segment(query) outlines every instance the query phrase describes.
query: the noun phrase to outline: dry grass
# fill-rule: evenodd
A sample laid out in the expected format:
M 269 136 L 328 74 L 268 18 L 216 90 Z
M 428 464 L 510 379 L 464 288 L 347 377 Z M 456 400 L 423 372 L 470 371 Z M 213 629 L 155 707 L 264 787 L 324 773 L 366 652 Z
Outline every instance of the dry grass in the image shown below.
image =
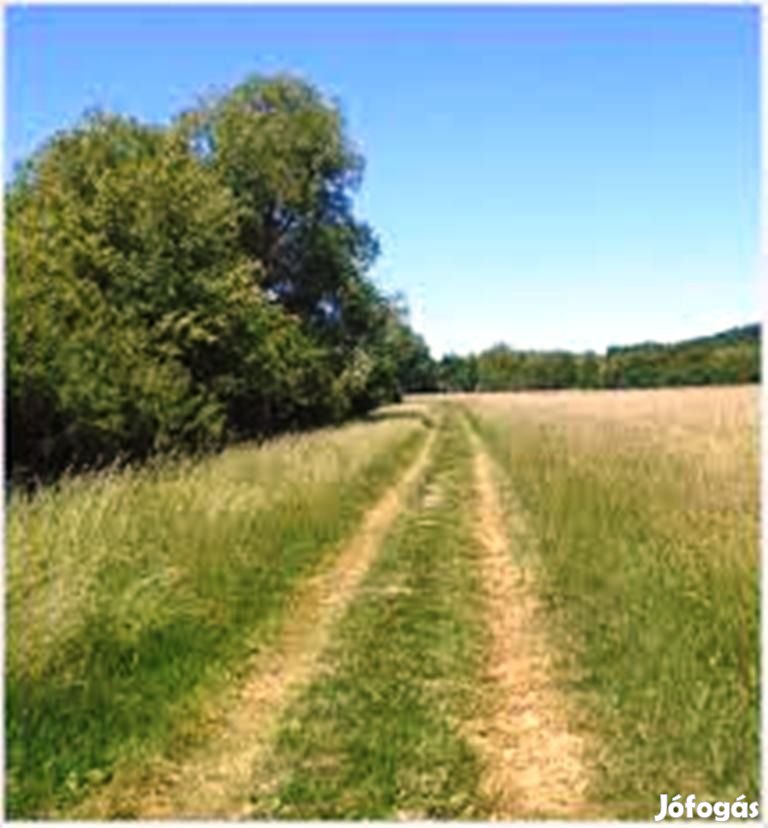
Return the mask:
M 758 762 L 758 521 L 757 390 L 752 388 L 468 395 L 448 398 L 421 497 L 408 500 L 392 534 L 384 531 L 402 503 L 393 501 L 367 518 L 364 544 L 333 556 L 418 451 L 437 408 L 427 400 L 377 414 L 368 422 L 238 449 L 204 460 L 69 480 L 29 498 L 13 494 L 8 511 L 7 711 L 9 803 L 11 816 L 72 815 L 79 800 L 114 774 L 115 801 L 104 797 L 99 815 L 200 815 L 218 797 L 210 813 L 305 817 L 530 815 L 648 817 L 656 813 L 659 792 L 695 793 L 700 800 L 756 798 Z M 486 774 L 463 734 L 487 698 L 478 746 Z M 167 784 L 140 788 L 158 754 L 170 769 Z M 242 800 L 254 762 L 266 746 L 267 763 L 257 762 L 253 807 Z M 473 445 L 457 408 L 464 408 L 492 463 Z M 121 796 L 124 779 L 139 779 L 138 795 Z M 221 704 L 243 687 L 229 714 Z
M 359 584 L 375 558 L 385 533 L 398 515 L 404 499 L 424 472 L 433 440 L 433 433 L 417 458 L 397 484 L 392 486 L 366 515 L 363 524 L 337 557 L 299 587 L 291 598 L 291 610 L 274 645 L 259 652 L 248 669 L 246 679 L 236 693 L 226 693 L 210 716 L 219 720 L 214 733 L 199 749 L 179 763 L 161 763 L 147 784 L 142 778 L 132 785 L 124 778 L 117 777 L 106 791 L 77 809 L 77 817 L 108 818 L 117 815 L 145 819 L 172 818 L 239 818 L 248 812 L 249 784 L 254 765 L 269 746 L 274 726 L 283 710 L 315 673 L 318 659 L 328 644 L 332 628 L 354 596 Z
M 473 742 L 483 758 L 482 790 L 490 805 L 492 819 L 550 818 L 585 817 L 583 796 L 589 777 L 583 761 L 583 739 L 571 731 L 569 703 L 553 682 L 550 657 L 551 645 L 542 626 L 544 620 L 533 580 L 535 574 L 524 565 L 522 549 L 534 544 L 519 509 L 513 522 L 505 521 L 490 459 L 473 434 L 475 480 L 477 557 L 486 608 L 485 619 L 490 636 L 485 676 L 486 702 L 484 715 L 472 723 Z
M 617 815 L 643 818 L 652 814 L 660 792 L 684 790 L 712 800 L 755 795 L 757 784 L 758 728 L 758 517 L 757 388 L 708 388 L 658 391 L 533 393 L 471 396 L 463 399 L 524 507 L 538 546 L 541 592 L 561 651 L 574 654 L 561 668 L 585 708 L 585 726 L 599 730 L 605 750 L 593 759 L 603 769 L 591 793 L 594 800 L 614 802 Z
M 198 463 L 186 462 L 72 479 L 28 497 L 14 494 L 7 510 L 7 649 L 9 800 L 12 813 L 29 815 L 56 803 L 79 799 L 90 782 L 108 776 L 117 759 L 142 756 L 170 739 L 171 722 L 185 715 L 178 705 L 224 665 L 237 660 L 257 629 L 265 639 L 277 628 L 286 597 L 296 580 L 316 567 L 328 550 L 350 530 L 365 509 L 395 475 L 423 437 L 422 410 L 413 408 L 405 414 L 281 439 L 260 447 L 244 445 Z

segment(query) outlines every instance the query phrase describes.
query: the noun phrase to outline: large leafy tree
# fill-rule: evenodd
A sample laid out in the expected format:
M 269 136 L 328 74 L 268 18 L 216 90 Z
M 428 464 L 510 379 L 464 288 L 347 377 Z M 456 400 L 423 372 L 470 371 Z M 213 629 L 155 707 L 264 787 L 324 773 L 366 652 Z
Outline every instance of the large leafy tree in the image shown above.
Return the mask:
M 353 292 L 377 253 L 377 244 L 369 227 L 353 218 L 351 198 L 362 177 L 363 162 L 346 135 L 342 114 L 309 83 L 289 76 L 268 77 L 254 76 L 224 95 L 208 101 L 179 119 L 178 128 L 198 157 L 220 177 L 237 199 L 240 248 L 263 265 L 260 275 L 261 286 L 320 333 L 333 332 L 344 324 L 345 299 Z
M 187 211 L 174 205 L 175 192 L 166 193 L 171 162 L 162 134 L 131 121 L 95 114 L 72 133 L 58 135 L 26 165 L 9 193 L 7 212 L 7 279 L 10 458 L 38 469 L 51 469 L 65 463 L 90 463 L 109 458 L 123 450 L 139 456 L 178 439 L 199 439 L 222 428 L 215 402 L 193 387 L 192 376 L 175 357 L 178 346 L 157 334 L 172 323 L 179 306 L 171 298 L 176 291 L 189 289 L 183 277 L 186 263 L 200 250 L 181 250 L 189 241 L 174 243 L 177 222 L 189 223 Z M 217 224 L 215 199 L 203 216 L 192 214 L 191 223 L 203 227 Z M 206 245 L 198 237 L 192 245 Z M 213 263 L 215 252 L 203 266 Z
M 397 397 L 425 355 L 394 307 L 367 277 L 378 248 L 371 230 L 352 215 L 352 196 L 362 174 L 362 160 L 348 139 L 339 109 L 305 81 L 283 77 L 255 78 L 181 116 L 170 128 L 152 128 L 130 119 L 94 113 L 73 130 L 56 135 L 25 166 L 7 191 L 8 421 L 11 465 L 27 472 L 54 472 L 68 465 L 94 465 L 120 456 L 141 457 L 158 450 L 205 447 L 231 439 L 342 418 Z
M 94 114 L 73 131 L 55 137 L 26 166 L 10 190 L 7 209 L 8 352 L 10 455 L 12 462 L 50 471 L 66 464 L 93 464 L 119 455 L 143 456 L 154 450 L 217 443 L 229 432 L 256 434 L 297 418 L 310 384 L 319 382 L 318 355 L 295 320 L 270 303 L 258 284 L 259 263 L 244 256 L 238 246 L 237 202 L 213 171 L 200 164 L 177 134 L 148 128 L 128 119 Z
M 175 129 L 207 169 L 211 169 L 233 194 L 236 201 L 240 251 L 258 264 L 257 285 L 287 312 L 299 318 L 303 330 L 324 349 L 324 367 L 333 375 L 331 409 L 339 416 L 346 412 L 361 412 L 397 395 L 396 370 L 386 340 L 389 304 L 366 275 L 379 250 L 371 229 L 353 216 L 352 197 L 362 177 L 363 161 L 347 136 L 341 111 L 307 82 L 290 76 L 266 77 L 254 76 L 225 94 L 209 100 L 179 118 Z

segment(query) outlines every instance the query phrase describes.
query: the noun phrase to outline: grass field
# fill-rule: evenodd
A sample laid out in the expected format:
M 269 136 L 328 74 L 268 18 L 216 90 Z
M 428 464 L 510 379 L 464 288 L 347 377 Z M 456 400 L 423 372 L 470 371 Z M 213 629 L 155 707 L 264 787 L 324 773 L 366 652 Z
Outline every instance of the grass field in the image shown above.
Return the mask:
M 7 699 L 8 805 L 11 815 L 32 814 L 79 798 L 87 784 L 107 778 L 119 760 L 136 761 L 159 744 L 184 738 L 184 719 L 193 714 L 199 689 L 234 670 L 246 651 L 271 635 L 292 587 L 327 555 L 418 446 L 425 431 L 416 408 L 412 415 L 276 441 L 265 448 L 237 448 L 198 465 L 185 464 L 67 481 L 32 498 L 14 495 L 8 508 L 6 695 Z
M 351 426 L 234 449 L 210 459 L 68 480 L 32 496 L 12 495 L 7 521 L 6 802 L 9 816 L 357 818 L 649 818 L 658 811 L 659 793 L 695 793 L 699 799 L 756 799 L 758 784 L 758 516 L 757 389 L 743 388 L 630 392 L 553 392 L 418 398 Z
M 490 397 L 469 403 L 475 425 L 505 473 L 535 540 L 535 565 L 556 652 L 564 657 L 561 671 L 569 693 L 582 701 L 582 726 L 600 737 L 591 796 L 613 805 L 619 817 L 648 817 L 648 791 L 694 792 L 701 799 L 756 798 L 758 789 L 759 517 L 756 389 L 745 388 L 611 393 L 567 393 Z

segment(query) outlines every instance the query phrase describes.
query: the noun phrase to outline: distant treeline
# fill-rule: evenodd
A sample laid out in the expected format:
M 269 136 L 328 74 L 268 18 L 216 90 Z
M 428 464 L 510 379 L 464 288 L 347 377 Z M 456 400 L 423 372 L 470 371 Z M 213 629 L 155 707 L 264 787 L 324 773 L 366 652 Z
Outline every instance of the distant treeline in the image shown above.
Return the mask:
M 361 179 L 363 161 L 346 134 L 340 111 L 308 83 L 289 76 L 257 77 L 182 114 L 162 128 L 103 113 L 88 114 L 76 128 L 57 134 L 18 170 L 6 192 L 7 472 L 19 478 L 54 475 L 66 468 L 94 467 L 120 458 L 137 459 L 164 450 L 197 450 L 357 415 L 424 384 L 423 371 L 432 365 L 426 343 L 409 328 L 404 307 L 380 292 L 366 275 L 379 250 L 372 229 L 352 216 L 351 196 Z
M 580 388 L 644 388 L 664 386 L 755 383 L 760 379 L 760 325 L 755 324 L 728 330 L 717 334 L 670 344 L 646 343 L 622 347 L 610 346 L 604 355 L 563 351 L 517 351 L 501 343 L 477 355 L 461 356 L 449 354 L 434 366 L 432 381 L 435 390 L 452 391 L 487 391 Z

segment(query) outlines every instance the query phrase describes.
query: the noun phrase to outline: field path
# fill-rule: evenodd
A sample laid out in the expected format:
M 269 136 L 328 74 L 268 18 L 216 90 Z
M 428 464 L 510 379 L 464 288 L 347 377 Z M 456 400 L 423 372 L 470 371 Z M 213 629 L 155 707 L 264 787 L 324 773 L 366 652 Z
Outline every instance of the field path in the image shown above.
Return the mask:
M 581 739 L 569 730 L 567 708 L 554 683 L 531 570 L 516 560 L 516 547 L 526 539 L 523 514 L 512 515 L 519 525 L 510 524 L 501 508 L 492 463 L 476 434 L 472 432 L 478 552 L 478 563 L 485 592 L 490 648 L 484 679 L 487 699 L 482 717 L 472 723 L 469 734 L 485 765 L 481 786 L 493 809 L 491 819 L 514 820 L 529 818 L 584 818 L 584 793 L 587 783 Z
M 374 560 L 387 533 L 403 507 L 406 496 L 422 476 L 430 460 L 436 429 L 432 429 L 416 459 L 402 476 L 367 513 L 358 531 L 331 562 L 301 585 L 292 596 L 284 625 L 275 643 L 256 655 L 247 677 L 226 711 L 221 711 L 221 721 L 212 738 L 181 763 L 156 765 L 138 785 L 122 784 L 116 779 L 77 809 L 75 818 L 106 819 L 124 815 L 140 819 L 247 818 L 254 767 L 268 754 L 280 715 L 317 673 L 320 657 L 330 641 L 333 627 L 351 601 Z

